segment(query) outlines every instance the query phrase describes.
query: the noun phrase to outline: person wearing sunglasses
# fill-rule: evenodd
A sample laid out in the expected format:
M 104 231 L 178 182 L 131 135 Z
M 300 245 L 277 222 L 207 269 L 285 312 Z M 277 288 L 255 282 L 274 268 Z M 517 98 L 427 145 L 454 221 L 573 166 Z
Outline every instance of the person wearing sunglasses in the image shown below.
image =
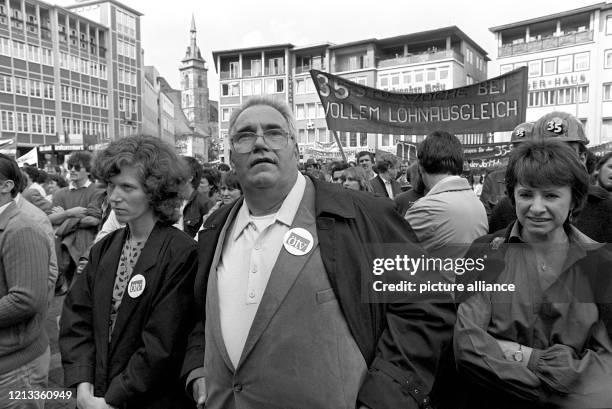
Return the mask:
M 446 304 L 362 303 L 361 285 L 372 273 L 368 266 L 374 252 L 366 243 L 400 243 L 407 248 L 419 249 L 413 232 L 388 199 L 353 191 L 300 173 L 298 169 L 299 152 L 293 115 L 287 104 L 267 97 L 252 97 L 231 115 L 229 126 L 230 159 L 244 197 L 222 206 L 205 221 L 198 242 L 199 268 L 194 287 L 198 321 L 189 338 L 183 373 L 187 388 L 199 406 L 214 409 L 239 407 L 262 408 L 389 408 L 414 407 L 428 401 L 440 352 L 450 340 L 455 310 L 448 296 Z
M 58 255 L 58 264 L 60 272 L 56 286 L 57 294 L 65 293 L 71 282 L 80 258 L 85 256 L 95 237 L 102 215 L 102 205 L 104 190 L 96 186 L 90 179 L 92 154 L 83 150 L 72 154 L 68 160 L 67 165 L 70 176 L 70 183 L 68 187 L 57 190 L 53 196 L 53 212 L 48 216 L 56 231 L 57 241 L 56 248 Z

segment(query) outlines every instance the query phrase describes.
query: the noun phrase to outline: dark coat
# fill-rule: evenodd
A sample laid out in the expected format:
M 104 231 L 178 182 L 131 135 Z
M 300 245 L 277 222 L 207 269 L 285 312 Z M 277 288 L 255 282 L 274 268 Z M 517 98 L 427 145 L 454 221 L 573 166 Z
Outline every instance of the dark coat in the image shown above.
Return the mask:
M 92 248 L 88 264 L 67 296 L 63 308 L 59 341 L 66 387 L 73 387 L 82 382 L 94 383 L 94 396 L 104 397 L 108 404 L 124 409 L 141 408 L 192 408 L 178 377 L 184 355 L 186 338 L 194 323 L 193 283 L 197 267 L 196 242 L 177 229 L 157 223 L 151 233 L 131 275 L 142 274 L 146 281 L 144 292 L 135 299 L 125 294 L 119 310 L 112 337 L 109 344 L 109 314 L 118 263 L 127 234 L 126 228 L 111 233 Z
M 370 180 L 374 193 L 385 197 L 389 197 L 387 190 L 386 190 L 384 182 L 380 175 L 377 176 Z M 401 186 L 396 180 L 392 179 L 390 183 L 393 191 L 394 197 L 402 193 Z
M 319 181 L 313 178 L 316 194 L 315 204 L 317 231 L 323 263 L 350 330 L 369 368 L 358 396 L 359 403 L 374 409 L 389 409 L 427 407 L 442 353 L 450 343 L 455 314 L 451 298 L 441 297 L 441 303 L 361 303 L 362 279 L 373 275 L 368 261 L 373 250 L 365 243 L 405 243 L 406 247 L 422 254 L 413 231 L 408 224 L 394 209 L 394 202 L 360 192 L 344 189 L 337 185 Z M 222 207 L 207 220 L 199 237 L 199 268 L 195 286 L 195 295 L 200 317 L 190 337 L 183 372 L 184 379 L 193 370 L 202 366 L 204 359 L 204 336 L 206 291 L 209 272 L 216 248 L 202 243 L 216 243 L 233 206 L 228 205 Z

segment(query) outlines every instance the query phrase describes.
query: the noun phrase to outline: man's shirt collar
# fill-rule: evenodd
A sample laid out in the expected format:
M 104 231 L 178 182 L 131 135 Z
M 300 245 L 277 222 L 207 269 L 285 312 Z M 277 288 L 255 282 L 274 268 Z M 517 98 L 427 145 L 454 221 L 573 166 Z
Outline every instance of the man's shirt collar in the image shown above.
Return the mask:
M 75 190 L 79 189 L 76 184 L 72 181 L 70 181 L 69 188 L 71 190 Z M 84 185 L 80 187 L 81 188 L 86 188 L 90 186 L 92 182 L 88 179 Z
M 288 226 L 292 224 L 304 194 L 306 183 L 305 177 L 299 172 L 294 185 L 284 200 L 280 208 L 276 213 L 274 222 L 278 222 Z M 250 212 L 246 200 L 243 200 L 241 207 L 236 215 L 234 235 L 231 239 L 237 240 L 244 230 L 251 224 L 250 217 Z

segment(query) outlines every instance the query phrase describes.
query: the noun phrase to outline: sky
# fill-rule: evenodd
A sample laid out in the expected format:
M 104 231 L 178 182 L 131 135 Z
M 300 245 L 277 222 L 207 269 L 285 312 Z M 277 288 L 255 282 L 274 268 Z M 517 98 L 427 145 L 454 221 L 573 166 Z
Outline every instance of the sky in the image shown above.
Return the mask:
M 208 81 L 211 99 L 218 100 L 219 91 L 218 78 L 212 57 L 212 51 L 285 43 L 302 46 L 326 42 L 338 44 L 371 38 L 384 38 L 455 25 L 470 37 L 493 57 L 496 43 L 488 28 L 600 3 L 596 0 L 557 0 L 553 2 L 541 0 L 470 0 L 314 0 L 290 2 L 286 0 L 230 0 L 220 1 L 198 0 L 118 0 L 141 13 L 141 34 L 145 65 L 154 65 L 163 77 L 176 89 L 179 85 L 179 65 L 189 44 L 191 16 L 195 15 L 198 45 L 209 68 Z M 56 4 L 63 6 L 76 3 L 74 0 L 55 0 Z

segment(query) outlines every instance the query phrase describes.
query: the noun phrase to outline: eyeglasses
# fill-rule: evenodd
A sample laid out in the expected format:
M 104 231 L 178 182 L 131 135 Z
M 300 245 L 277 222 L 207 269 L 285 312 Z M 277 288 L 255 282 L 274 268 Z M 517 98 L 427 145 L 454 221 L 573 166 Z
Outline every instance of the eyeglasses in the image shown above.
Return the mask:
M 236 153 L 248 153 L 252 151 L 257 139 L 261 136 L 268 147 L 274 150 L 281 149 L 287 146 L 289 138 L 289 133 L 282 129 L 269 129 L 264 131 L 262 135 L 252 132 L 240 132 L 233 135 L 231 141 L 231 146 Z
M 67 168 L 68 170 L 72 170 L 73 169 L 77 171 L 77 172 L 81 170 L 81 168 L 82 168 L 80 164 L 77 164 L 73 165 L 68 165 Z

